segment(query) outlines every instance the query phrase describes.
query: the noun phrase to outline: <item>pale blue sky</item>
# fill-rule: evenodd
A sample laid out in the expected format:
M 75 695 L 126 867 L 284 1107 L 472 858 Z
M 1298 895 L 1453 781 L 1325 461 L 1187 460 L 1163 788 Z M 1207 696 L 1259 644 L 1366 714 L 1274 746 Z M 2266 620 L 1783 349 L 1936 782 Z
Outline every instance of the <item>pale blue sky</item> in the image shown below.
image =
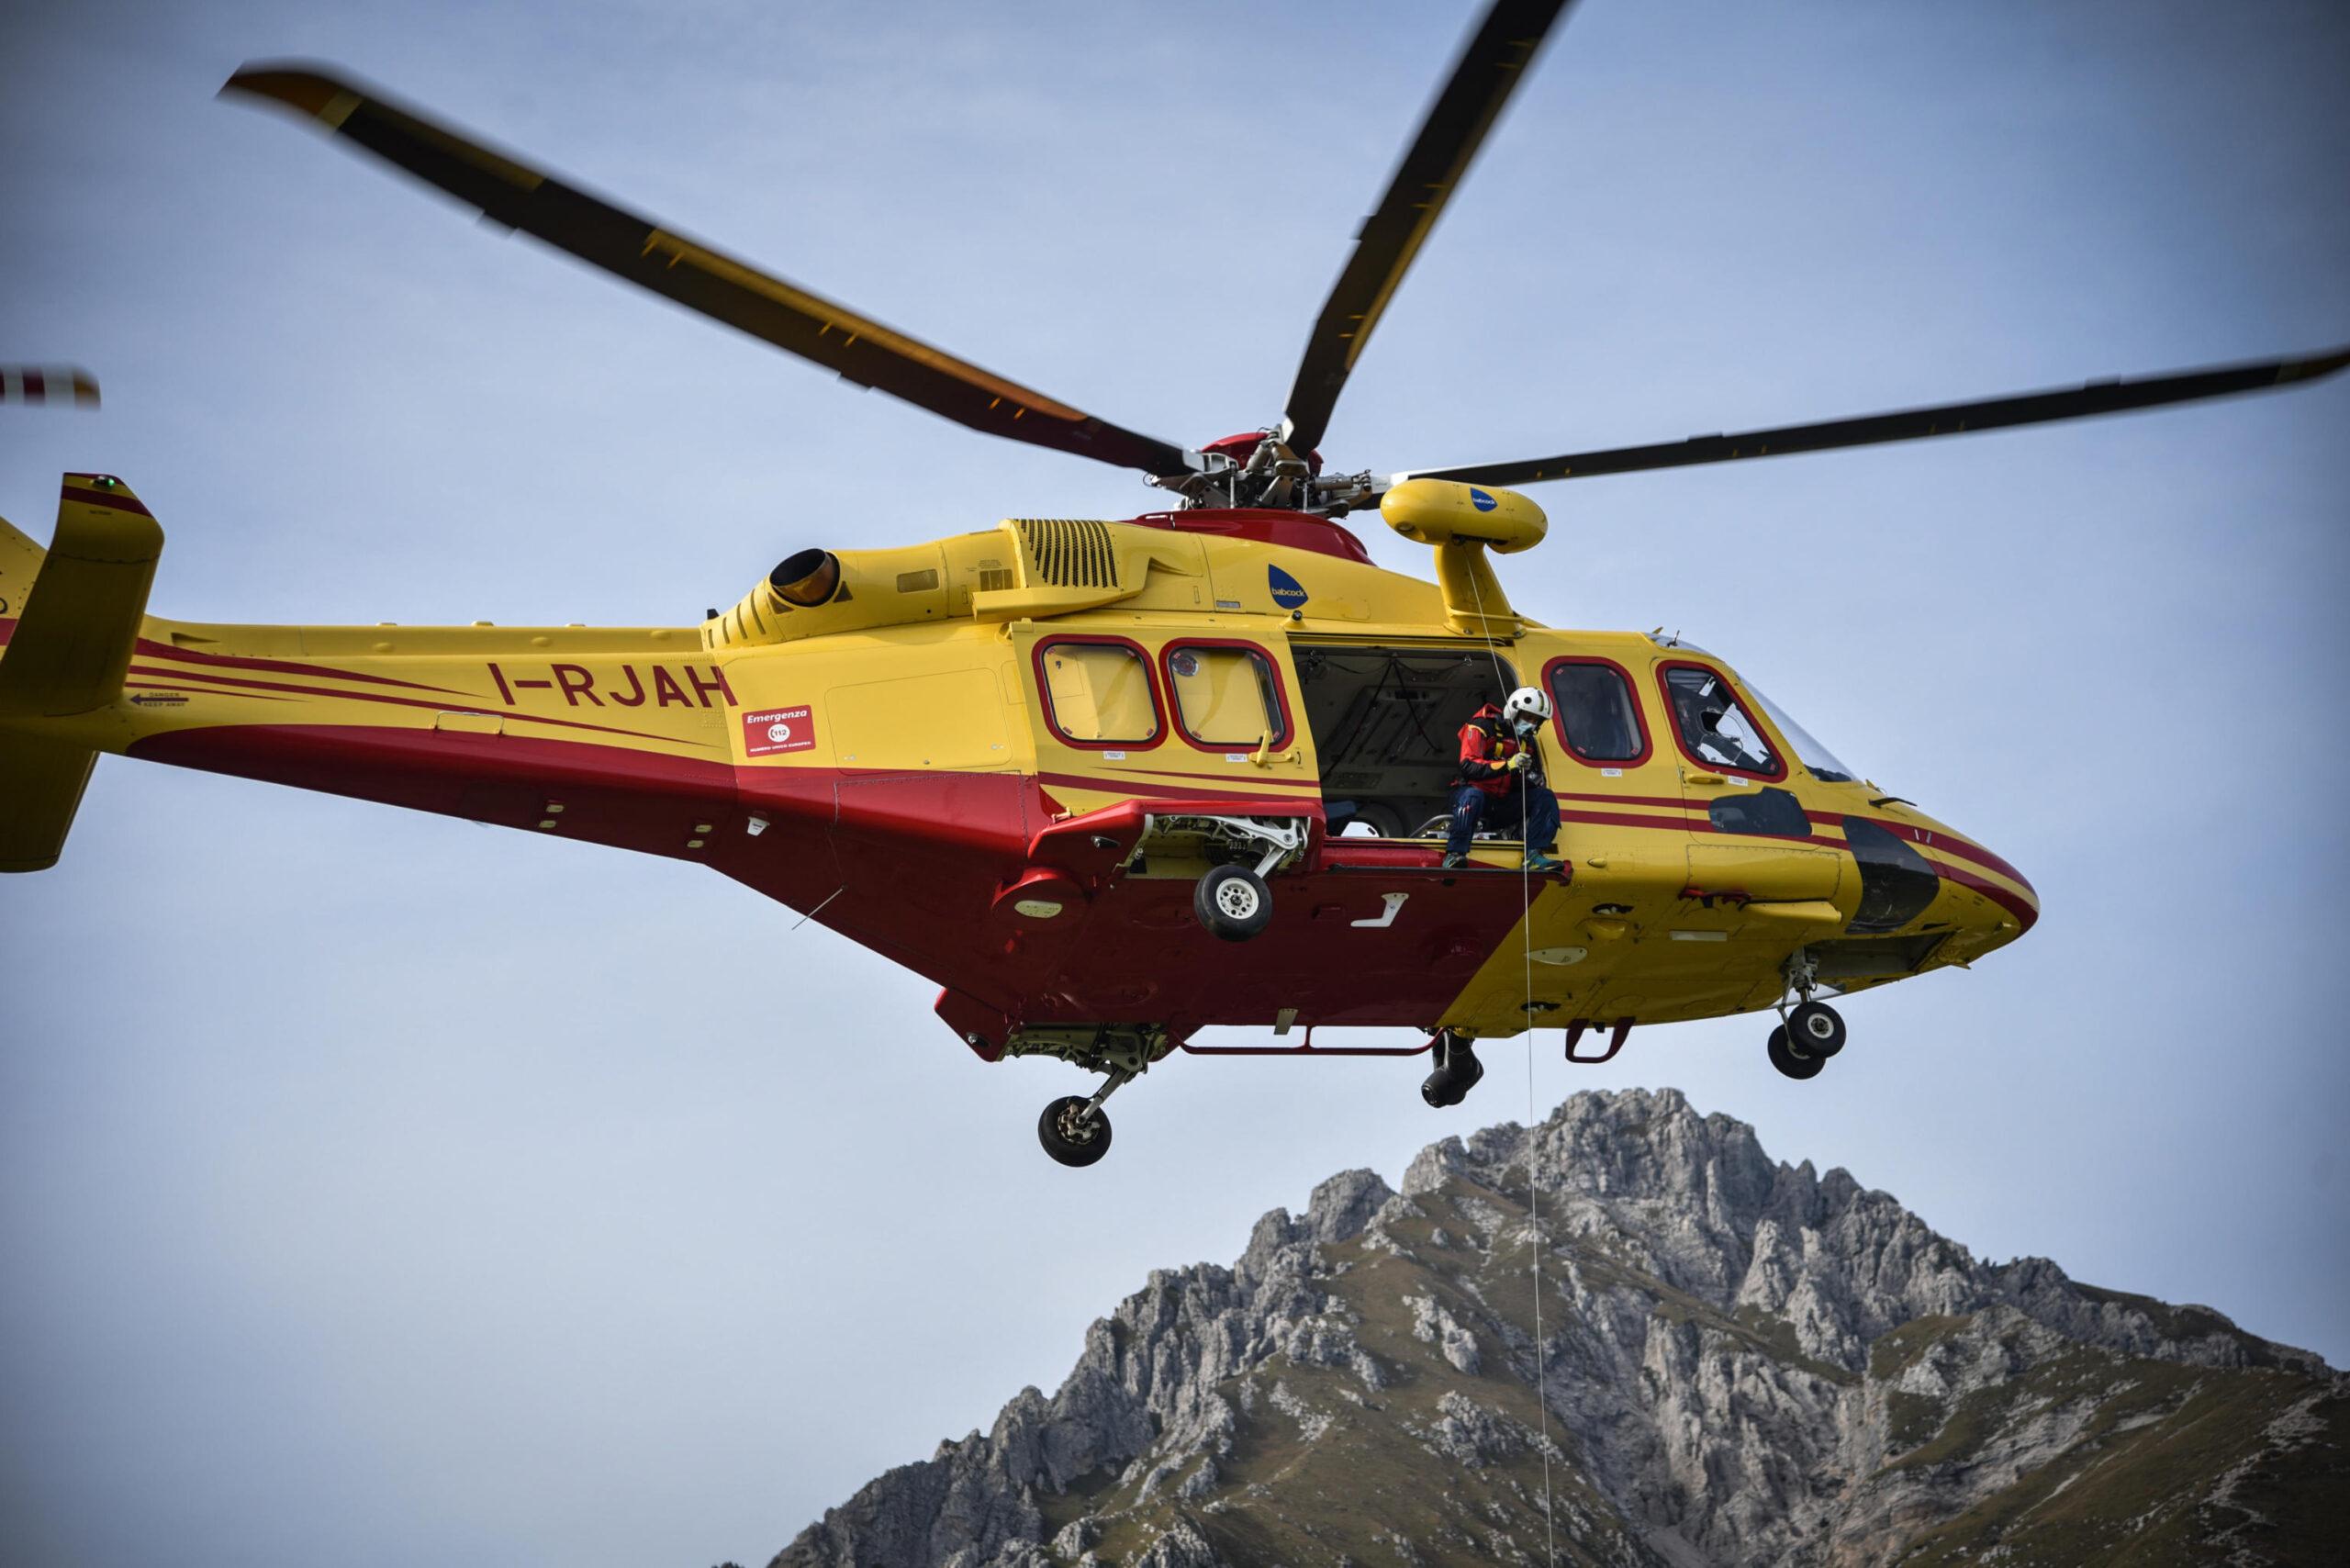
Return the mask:
M 929 1014 L 930 987 L 728 882 L 688 867 L 114 760 L 100 767 L 63 866 L 0 890 L 0 1560 L 102 1563 L 686 1563 L 763 1560 L 830 1502 L 1066 1371 L 1087 1323 L 1156 1266 L 1234 1256 L 1254 1215 L 1348 1164 L 1398 1173 L 1425 1140 L 1528 1112 L 1516 1045 L 1459 1111 L 1425 1108 L 1416 1063 L 1177 1060 L 1120 1095 L 1115 1152 L 1077 1174 L 1035 1149 L 1035 1109 L 1081 1081 L 1045 1062 L 982 1068 Z M 210 100 L 244 59 L 327 58 L 630 203 L 1006 374 L 1140 429 L 1194 442 L 1271 420 L 1342 250 L 1471 18 L 1471 6 L 459 6 L 128 5 L 12 6 L 0 23 L 0 359 L 84 362 L 105 381 L 105 412 L 0 415 L 0 512 L 45 538 L 61 468 L 122 473 L 170 533 L 154 608 L 191 619 L 689 622 L 800 545 L 907 542 L 1030 513 L 1121 516 L 1152 497 L 1114 471 L 978 436 L 773 353 L 512 239 L 279 118 Z M 1852 763 L 2022 866 L 2047 906 L 2038 930 L 1986 963 L 1856 999 L 1852 1049 L 1807 1085 L 1771 1073 L 1754 1019 L 1645 1033 L 1609 1069 L 1568 1070 L 1543 1036 L 1535 1090 L 1662 1083 L 1757 1125 L 1774 1155 L 1846 1166 L 1984 1254 L 2046 1253 L 2091 1282 L 2218 1306 L 2251 1328 L 2350 1361 L 2341 816 L 2350 380 L 2313 390 L 2064 428 L 1544 488 L 1551 542 L 1505 567 L 1517 601 L 1555 623 L 1678 628 L 1729 657 Z M 1389 312 L 1326 443 L 1335 462 L 1385 470 L 1672 437 L 2320 347 L 2350 339 L 2350 21 L 2333 5 L 1700 5 L 1587 0 L 1563 28 Z M 1370 526 L 1382 562 L 1421 571 L 1425 554 Z

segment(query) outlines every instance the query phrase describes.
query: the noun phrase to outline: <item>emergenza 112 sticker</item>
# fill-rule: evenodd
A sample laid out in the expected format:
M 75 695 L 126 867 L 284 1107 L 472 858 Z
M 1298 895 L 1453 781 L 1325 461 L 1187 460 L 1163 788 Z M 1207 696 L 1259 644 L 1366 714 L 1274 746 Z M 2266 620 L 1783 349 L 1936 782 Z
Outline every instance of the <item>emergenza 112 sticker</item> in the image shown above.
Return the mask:
M 816 745 L 811 706 L 803 705 L 767 711 L 744 712 L 742 717 L 745 756 L 752 756 L 810 750 Z

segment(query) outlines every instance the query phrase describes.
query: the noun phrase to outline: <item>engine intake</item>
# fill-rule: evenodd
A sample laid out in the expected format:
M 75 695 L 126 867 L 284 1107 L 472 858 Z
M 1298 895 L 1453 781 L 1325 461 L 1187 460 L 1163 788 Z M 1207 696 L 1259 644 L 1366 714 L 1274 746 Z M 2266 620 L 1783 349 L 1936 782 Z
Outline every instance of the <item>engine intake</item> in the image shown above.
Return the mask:
M 834 552 L 811 547 L 783 559 L 733 608 L 705 622 L 701 634 L 708 648 L 769 645 L 824 634 L 966 618 L 990 620 L 1065 613 L 1135 598 L 1157 579 L 1188 586 L 1177 589 L 1188 608 L 1199 605 L 1205 562 L 1199 540 L 1164 529 L 1092 520 L 1012 519 L 992 529 L 901 548 Z
M 782 561 L 768 574 L 767 584 L 780 608 L 814 609 L 833 600 L 842 585 L 842 567 L 838 557 L 827 551 L 812 549 L 799 552 Z

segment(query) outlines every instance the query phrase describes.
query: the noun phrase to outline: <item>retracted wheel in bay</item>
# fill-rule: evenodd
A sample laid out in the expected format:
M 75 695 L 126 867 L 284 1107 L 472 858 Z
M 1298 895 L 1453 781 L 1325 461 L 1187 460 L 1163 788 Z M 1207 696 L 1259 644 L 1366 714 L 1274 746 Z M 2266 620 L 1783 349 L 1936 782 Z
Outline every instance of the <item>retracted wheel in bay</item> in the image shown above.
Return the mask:
M 1194 905 L 1196 917 L 1208 931 L 1227 941 L 1244 941 L 1264 929 L 1271 915 L 1271 896 L 1263 879 L 1248 868 L 1228 865 L 1213 868 L 1195 885 Z

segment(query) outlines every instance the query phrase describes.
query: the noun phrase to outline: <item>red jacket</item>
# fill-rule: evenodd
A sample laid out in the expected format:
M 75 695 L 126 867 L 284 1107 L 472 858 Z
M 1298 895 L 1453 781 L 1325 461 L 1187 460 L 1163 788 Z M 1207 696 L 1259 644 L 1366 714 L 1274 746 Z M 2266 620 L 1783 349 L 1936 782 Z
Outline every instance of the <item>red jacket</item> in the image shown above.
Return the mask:
M 1480 708 L 1460 730 L 1460 764 L 1455 787 L 1467 782 L 1496 800 L 1507 795 L 1512 788 L 1512 776 L 1505 767 L 1507 759 L 1527 748 L 1513 737 L 1499 708 L 1489 702 Z M 1539 755 L 1529 767 L 1539 764 Z

